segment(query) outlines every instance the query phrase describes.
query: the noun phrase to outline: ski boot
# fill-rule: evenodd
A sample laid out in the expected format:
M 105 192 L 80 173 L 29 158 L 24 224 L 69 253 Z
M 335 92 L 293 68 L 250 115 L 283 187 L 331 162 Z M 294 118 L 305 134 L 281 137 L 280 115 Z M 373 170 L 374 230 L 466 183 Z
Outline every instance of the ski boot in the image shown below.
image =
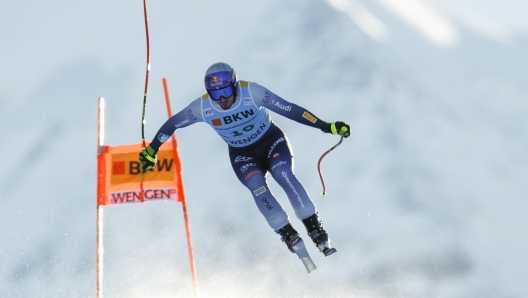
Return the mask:
M 308 273 L 309 273 L 317 269 L 316 265 L 313 262 L 306 248 L 302 239 L 296 230 L 292 226 L 290 223 L 275 232 L 281 235 L 281 240 L 286 243 L 287 247 L 291 252 L 296 254 L 303 263 Z
M 330 248 L 330 240 L 327 232 L 324 230 L 323 225 L 318 216 L 317 212 L 311 216 L 303 220 L 302 221 L 306 228 L 308 234 L 314 243 L 325 256 L 326 257 L 338 251 L 334 248 Z
M 275 232 L 280 235 L 283 242 L 285 242 L 289 250 L 293 253 L 294 253 L 294 251 L 293 247 L 298 241 L 302 241 L 302 240 L 299 234 L 293 227 L 290 223 L 289 223 Z

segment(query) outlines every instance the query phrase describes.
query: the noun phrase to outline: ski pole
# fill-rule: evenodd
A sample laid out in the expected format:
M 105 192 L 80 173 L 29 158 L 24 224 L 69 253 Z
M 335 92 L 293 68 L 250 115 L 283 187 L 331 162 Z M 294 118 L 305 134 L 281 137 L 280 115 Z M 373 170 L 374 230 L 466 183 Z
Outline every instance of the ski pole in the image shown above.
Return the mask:
M 148 22 L 146 4 L 146 0 L 143 1 L 144 15 L 145 28 L 146 36 L 147 58 L 146 76 L 145 78 L 144 95 L 143 99 L 142 118 L 142 143 L 144 148 L 146 148 L 145 135 L 145 122 L 146 104 L 148 85 L 149 74 L 150 68 L 150 50 L 149 39 Z
M 329 153 L 336 148 L 341 144 L 343 140 L 343 136 L 341 136 L 341 138 L 339 142 L 331 148 L 324 153 L 320 158 L 318 162 L 318 170 L 322 184 L 323 188 L 322 196 L 326 196 L 326 189 L 322 173 L 320 167 L 321 162 L 324 157 Z
M 142 128 L 141 126 L 142 134 L 142 144 L 143 148 L 146 148 L 145 135 L 145 115 L 146 111 L 148 83 L 150 67 L 150 46 L 149 41 L 148 20 L 147 15 L 146 0 L 143 0 L 144 19 L 146 36 L 147 58 L 146 74 L 145 81 L 144 92 L 142 112 Z M 143 186 L 144 174 L 142 170 L 140 172 L 140 198 L 143 203 L 144 197 L 144 191 Z

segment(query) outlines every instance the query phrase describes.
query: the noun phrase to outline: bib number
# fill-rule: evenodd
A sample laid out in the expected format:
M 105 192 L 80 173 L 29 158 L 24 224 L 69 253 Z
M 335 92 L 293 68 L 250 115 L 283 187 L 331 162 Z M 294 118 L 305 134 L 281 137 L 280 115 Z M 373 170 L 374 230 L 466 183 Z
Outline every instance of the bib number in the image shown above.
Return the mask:
M 254 127 L 254 125 L 249 125 L 243 128 L 242 129 L 243 132 L 236 130 L 231 132 L 231 135 L 232 133 L 234 137 L 238 137 L 243 135 L 245 133 L 252 131 Z

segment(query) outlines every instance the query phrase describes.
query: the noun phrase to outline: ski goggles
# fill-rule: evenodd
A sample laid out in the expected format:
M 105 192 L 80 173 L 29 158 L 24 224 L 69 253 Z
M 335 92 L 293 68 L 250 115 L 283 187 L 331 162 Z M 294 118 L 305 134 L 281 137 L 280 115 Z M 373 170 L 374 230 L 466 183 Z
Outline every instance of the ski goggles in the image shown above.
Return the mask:
M 231 77 L 231 71 L 221 71 L 219 72 L 213 73 L 206 76 L 204 80 L 205 82 L 205 86 L 209 94 L 213 100 L 218 101 L 222 96 L 227 98 L 231 96 L 234 92 L 234 86 L 230 83 Z
M 221 89 L 212 90 L 208 90 L 208 94 L 209 94 L 213 101 L 218 101 L 223 97 L 227 98 L 234 94 L 234 88 L 232 85 L 228 85 L 228 86 Z

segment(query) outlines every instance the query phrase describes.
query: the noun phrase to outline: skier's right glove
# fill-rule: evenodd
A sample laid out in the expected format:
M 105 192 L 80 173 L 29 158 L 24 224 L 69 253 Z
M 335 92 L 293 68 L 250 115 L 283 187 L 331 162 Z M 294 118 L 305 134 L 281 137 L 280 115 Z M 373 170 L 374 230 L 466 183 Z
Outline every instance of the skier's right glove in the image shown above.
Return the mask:
M 143 171 L 145 171 L 151 169 L 155 166 L 157 158 L 156 156 L 157 152 L 158 151 L 154 149 L 149 145 L 145 148 L 143 148 L 139 155 L 139 159 L 142 166 Z
M 350 126 L 347 124 L 341 121 L 337 121 L 335 122 L 325 122 L 322 127 L 321 130 L 326 133 L 333 133 L 331 134 L 342 136 L 346 138 L 350 136 Z

